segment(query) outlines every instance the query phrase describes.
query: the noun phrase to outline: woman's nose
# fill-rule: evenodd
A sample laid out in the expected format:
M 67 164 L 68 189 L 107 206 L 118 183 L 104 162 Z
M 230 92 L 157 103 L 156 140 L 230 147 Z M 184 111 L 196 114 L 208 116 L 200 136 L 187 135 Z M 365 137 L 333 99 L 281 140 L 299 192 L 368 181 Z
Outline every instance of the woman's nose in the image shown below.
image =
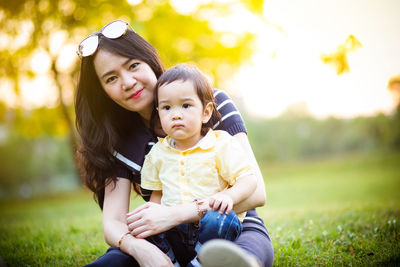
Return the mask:
M 125 90 L 129 90 L 133 88 L 136 83 L 136 79 L 131 75 L 124 75 L 126 76 L 122 76 L 122 89 Z

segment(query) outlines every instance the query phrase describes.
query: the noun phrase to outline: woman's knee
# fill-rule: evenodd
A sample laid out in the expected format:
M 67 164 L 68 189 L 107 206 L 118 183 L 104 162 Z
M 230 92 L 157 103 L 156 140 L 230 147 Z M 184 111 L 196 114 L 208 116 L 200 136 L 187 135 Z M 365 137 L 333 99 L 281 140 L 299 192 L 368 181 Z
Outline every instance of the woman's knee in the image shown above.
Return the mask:
M 91 263 L 84 266 L 93 267 L 100 267 L 104 266 L 104 267 L 108 266 L 115 267 L 125 267 L 130 266 L 135 267 L 139 267 L 139 265 L 135 259 L 129 255 L 123 252 L 115 247 L 110 247 L 105 254 L 104 254 L 98 258 L 98 259 Z

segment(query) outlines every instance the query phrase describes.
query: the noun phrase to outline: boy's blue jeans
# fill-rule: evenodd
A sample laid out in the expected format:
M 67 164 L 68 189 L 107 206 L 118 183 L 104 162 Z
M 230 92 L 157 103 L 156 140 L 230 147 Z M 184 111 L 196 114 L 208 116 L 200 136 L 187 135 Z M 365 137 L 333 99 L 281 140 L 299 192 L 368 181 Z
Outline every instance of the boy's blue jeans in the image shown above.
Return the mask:
M 192 223 L 187 223 L 179 225 L 166 232 L 147 238 L 151 242 L 157 246 L 170 257 L 172 261 L 177 260 L 181 266 L 187 266 L 190 261 L 196 256 L 200 246 L 209 240 L 214 239 L 223 239 L 233 241 L 239 236 L 242 230 L 242 225 L 235 212 L 233 210 L 228 214 L 220 214 L 219 211 L 208 211 L 204 216 L 200 222 L 199 227 L 197 227 Z M 176 253 L 176 259 L 173 251 L 185 251 L 188 253 Z

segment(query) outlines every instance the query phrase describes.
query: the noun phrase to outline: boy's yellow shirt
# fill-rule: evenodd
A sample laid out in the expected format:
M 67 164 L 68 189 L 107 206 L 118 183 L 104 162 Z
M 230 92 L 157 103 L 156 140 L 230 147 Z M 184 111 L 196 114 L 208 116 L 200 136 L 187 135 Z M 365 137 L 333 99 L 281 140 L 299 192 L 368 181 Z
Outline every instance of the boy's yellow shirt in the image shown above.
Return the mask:
M 174 206 L 179 204 L 191 202 L 195 199 L 201 199 L 209 197 L 234 184 L 239 177 L 252 173 L 252 168 L 249 160 L 238 142 L 225 131 L 216 131 L 210 130 L 195 146 L 184 151 L 178 150 L 170 146 L 171 137 L 162 138 L 156 143 L 146 157 L 141 173 L 141 187 L 145 189 L 154 190 L 162 190 L 162 194 L 161 205 Z M 242 220 L 245 214 L 243 213 L 238 217 Z

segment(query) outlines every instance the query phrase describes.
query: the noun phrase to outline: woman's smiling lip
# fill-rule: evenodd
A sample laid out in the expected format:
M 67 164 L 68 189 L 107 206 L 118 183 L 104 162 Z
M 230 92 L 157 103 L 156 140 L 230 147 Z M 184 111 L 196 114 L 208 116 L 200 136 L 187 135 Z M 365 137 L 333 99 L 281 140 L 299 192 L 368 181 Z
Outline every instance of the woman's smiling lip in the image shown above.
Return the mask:
M 143 91 L 143 89 L 139 90 L 132 94 L 129 98 L 130 99 L 135 99 L 139 98 L 141 94 Z

